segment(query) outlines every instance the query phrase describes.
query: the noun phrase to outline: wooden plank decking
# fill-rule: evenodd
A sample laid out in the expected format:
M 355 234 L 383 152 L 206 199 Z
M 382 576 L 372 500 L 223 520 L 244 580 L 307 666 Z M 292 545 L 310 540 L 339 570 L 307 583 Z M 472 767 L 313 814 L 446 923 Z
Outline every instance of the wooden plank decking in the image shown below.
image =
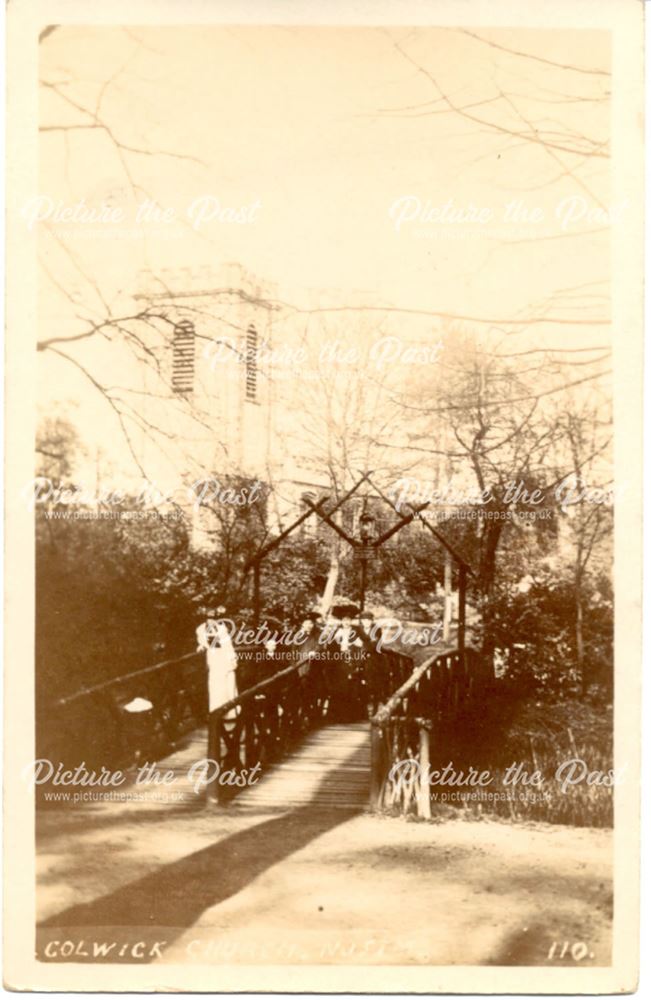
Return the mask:
M 350 724 L 332 725 L 310 732 L 299 749 L 265 773 L 257 784 L 243 790 L 233 801 L 232 808 L 240 810 L 261 809 L 285 810 L 309 805 L 317 809 L 331 808 L 357 810 L 365 807 L 369 798 L 370 768 L 370 735 L 368 722 Z
M 240 791 L 225 808 L 235 811 L 280 811 L 310 805 L 317 809 L 330 808 L 357 810 L 366 806 L 369 796 L 370 770 L 370 735 L 368 722 L 327 726 L 309 733 L 301 744 L 290 755 L 261 772 L 259 780 L 255 784 Z M 197 795 L 189 778 L 191 766 L 207 756 L 207 727 L 202 727 L 187 736 L 181 745 L 167 757 L 156 762 L 156 768 L 159 773 L 174 772 L 172 785 L 164 786 L 150 783 L 131 787 L 138 790 L 138 806 L 162 807 L 166 804 L 167 793 L 172 790 L 176 807 L 194 804 L 205 798 L 205 791 Z

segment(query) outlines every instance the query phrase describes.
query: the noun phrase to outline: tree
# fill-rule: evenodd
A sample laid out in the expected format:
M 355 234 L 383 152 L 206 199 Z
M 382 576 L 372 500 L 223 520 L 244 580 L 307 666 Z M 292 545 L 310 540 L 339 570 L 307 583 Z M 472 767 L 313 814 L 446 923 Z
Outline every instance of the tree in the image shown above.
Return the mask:
M 563 519 L 567 526 L 568 541 L 572 551 L 571 560 L 572 601 L 574 609 L 576 667 L 585 695 L 590 683 L 591 673 L 586 653 L 585 628 L 585 611 L 592 595 L 586 594 L 591 562 L 600 564 L 601 572 L 610 575 L 612 564 L 613 499 L 608 490 L 611 469 L 608 452 L 611 444 L 611 425 L 607 406 L 597 393 L 582 399 L 570 398 L 564 401 L 559 410 L 559 423 L 568 444 L 570 463 L 569 474 L 564 477 L 559 495 Z M 607 482 L 599 481 L 603 476 Z
M 534 352 L 535 360 L 519 361 L 519 355 L 500 350 L 500 338 L 448 335 L 445 359 L 435 385 L 413 386 L 413 396 L 402 404 L 412 417 L 412 429 L 407 447 L 428 455 L 445 457 L 449 476 L 457 476 L 457 486 L 481 500 L 475 530 L 475 547 L 472 553 L 478 591 L 484 599 L 490 596 L 495 579 L 497 551 L 505 531 L 521 531 L 517 518 L 503 516 L 543 509 L 553 502 L 553 491 L 562 477 L 554 470 L 564 432 L 551 401 L 572 386 L 596 381 L 604 375 L 601 357 L 583 362 L 575 373 L 568 362 L 558 361 L 555 351 Z M 545 519 L 541 518 L 537 527 L 544 531 Z M 441 426 L 445 427 L 445 441 L 441 441 Z
M 46 478 L 52 482 L 54 486 L 58 486 L 69 478 L 72 472 L 76 456 L 80 452 L 81 448 L 78 431 L 69 420 L 59 414 L 46 417 L 41 421 L 37 430 L 35 449 L 38 461 L 37 470 L 37 476 Z

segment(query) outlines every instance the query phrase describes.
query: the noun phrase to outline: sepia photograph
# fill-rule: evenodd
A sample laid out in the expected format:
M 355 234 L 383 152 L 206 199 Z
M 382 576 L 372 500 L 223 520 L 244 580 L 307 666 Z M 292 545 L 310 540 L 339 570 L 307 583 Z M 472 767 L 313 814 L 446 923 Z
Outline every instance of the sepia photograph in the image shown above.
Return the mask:
M 617 890 L 617 843 L 635 872 L 639 648 L 639 316 L 622 289 L 642 207 L 616 170 L 628 139 L 639 169 L 639 134 L 620 131 L 616 33 L 577 2 L 574 17 L 493 22 L 486 4 L 429 4 L 429 22 L 400 10 L 374 21 L 253 20 L 224 5 L 224 21 L 176 6 L 176 24 L 153 18 L 45 18 L 37 26 L 34 187 L 16 205 L 16 230 L 35 252 L 31 326 L 18 354 L 32 374 L 31 474 L 13 478 L 11 501 L 32 534 L 16 572 L 30 574 L 34 614 L 19 625 L 33 659 L 33 736 L 20 743 L 15 794 L 34 822 L 34 842 L 13 832 L 33 863 L 33 901 L 22 946 L 39 978 L 11 982 L 17 989 L 234 989 L 241 968 L 243 989 L 392 990 L 490 992 L 510 981 L 522 992 L 602 992 L 634 989 L 637 888 Z M 638 4 L 605 5 L 614 24 L 618 10 L 641 48 Z M 615 940 L 614 910 L 631 952 L 624 963 Z M 32 668 L 25 651 L 11 666 L 26 679 Z

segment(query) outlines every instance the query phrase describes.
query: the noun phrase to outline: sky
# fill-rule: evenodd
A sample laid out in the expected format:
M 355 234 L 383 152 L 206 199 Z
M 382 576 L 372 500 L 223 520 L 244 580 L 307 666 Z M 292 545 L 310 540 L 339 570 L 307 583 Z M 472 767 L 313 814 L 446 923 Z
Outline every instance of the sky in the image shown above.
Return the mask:
M 67 336 L 105 313 L 107 303 L 119 315 L 147 269 L 175 284 L 234 260 L 275 287 L 281 300 L 304 305 L 384 305 L 456 315 L 512 331 L 521 344 L 570 345 L 607 342 L 610 241 L 604 210 L 627 211 L 609 200 L 609 38 L 606 32 L 429 28 L 206 27 L 58 28 L 41 43 L 41 202 L 26 208 L 26 221 L 40 227 L 43 272 L 39 299 L 42 337 Z M 88 413 L 105 449 L 116 437 L 109 412 L 104 425 L 92 386 L 60 359 L 44 352 L 41 368 L 41 401 L 46 411 L 65 399 L 76 413 Z M 124 220 L 116 225 L 56 222 L 53 207 L 80 204 L 122 209 Z M 136 221 L 137 208 L 147 198 L 173 215 L 172 223 Z M 422 213 L 445 206 L 471 217 L 467 223 L 423 221 Z M 109 371 L 112 363 L 82 344 L 79 355 Z M 197 222 L 217 201 L 227 218 Z M 518 199 L 519 219 L 504 220 L 505 206 Z M 423 317 L 424 328 L 435 329 L 437 320 Z M 247 222 L 227 221 L 232 210 Z

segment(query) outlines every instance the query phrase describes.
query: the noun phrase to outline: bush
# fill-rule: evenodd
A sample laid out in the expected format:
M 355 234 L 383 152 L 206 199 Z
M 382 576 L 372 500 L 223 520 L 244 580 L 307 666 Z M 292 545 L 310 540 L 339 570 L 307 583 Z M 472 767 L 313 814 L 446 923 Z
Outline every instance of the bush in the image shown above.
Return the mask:
M 506 681 L 523 692 L 554 695 L 577 694 L 583 689 L 583 680 L 577 667 L 575 620 L 575 590 L 568 580 L 552 580 L 534 581 L 526 592 L 505 588 L 486 606 L 484 640 L 488 649 L 509 650 L 506 673 Z M 612 692 L 613 603 L 609 585 L 604 578 L 583 588 L 583 607 L 584 667 L 587 671 L 588 686 L 597 684 L 607 698 Z

